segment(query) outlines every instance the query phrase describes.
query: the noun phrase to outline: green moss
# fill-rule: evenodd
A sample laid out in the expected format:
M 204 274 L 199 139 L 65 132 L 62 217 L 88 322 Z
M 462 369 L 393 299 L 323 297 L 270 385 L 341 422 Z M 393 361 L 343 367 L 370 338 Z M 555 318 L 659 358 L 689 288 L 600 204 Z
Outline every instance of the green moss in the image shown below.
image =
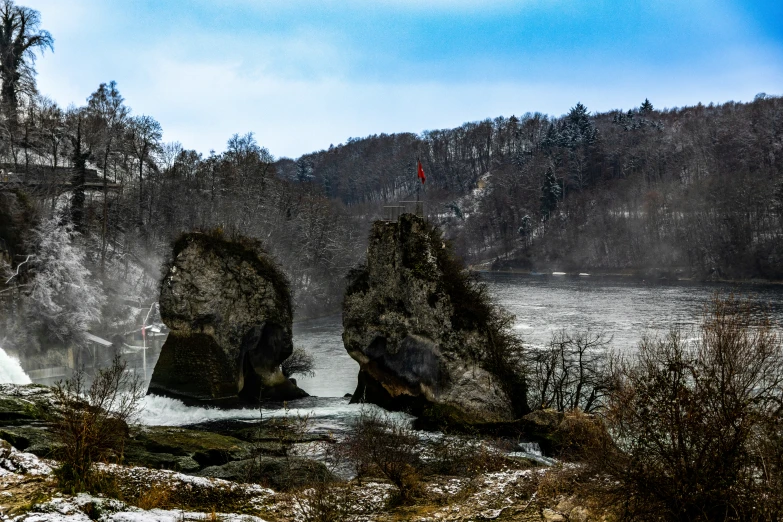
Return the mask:
M 34 420 L 47 420 L 48 415 L 42 406 L 37 403 L 13 397 L 2 397 L 0 400 L 0 422 L 17 421 L 23 420 L 27 421 Z
M 135 438 L 148 449 L 152 451 L 170 453 L 176 455 L 189 455 L 199 451 L 215 450 L 229 452 L 249 450 L 247 443 L 233 437 L 210 432 L 168 427 L 151 427 L 146 429 Z

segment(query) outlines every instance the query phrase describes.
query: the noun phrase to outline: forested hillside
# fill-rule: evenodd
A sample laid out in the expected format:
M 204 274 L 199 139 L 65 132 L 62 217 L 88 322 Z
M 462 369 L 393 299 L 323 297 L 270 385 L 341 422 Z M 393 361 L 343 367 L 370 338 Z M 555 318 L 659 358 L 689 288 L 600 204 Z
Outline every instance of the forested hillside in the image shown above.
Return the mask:
M 666 270 L 694 277 L 783 278 L 783 97 L 759 95 L 751 102 L 657 110 L 648 100 L 632 110 L 593 114 L 579 102 L 563 117 L 533 114 L 467 123 L 455 129 L 356 138 L 297 159 L 276 158 L 249 133 L 230 136 L 223 152 L 205 155 L 176 142 L 163 143 L 161 125 L 151 116 L 134 113 L 114 81 L 102 84 L 79 105 L 63 108 L 36 91 L 33 57 L 54 45 L 52 37 L 41 28 L 37 12 L 6 1 L 0 17 L 12 33 L 0 41 L 0 52 L 16 58 L 1 63 L 2 101 L 0 108 L 0 318 L 0 344 L 11 348 L 78 342 L 89 328 L 107 338 L 138 327 L 149 303 L 156 301 L 160 269 L 172 240 L 184 231 L 219 228 L 228 236 L 239 233 L 260 239 L 292 281 L 298 318 L 336 312 L 341 304 L 345 274 L 363 258 L 370 222 L 383 216 L 385 204 L 422 197 L 430 220 L 441 225 L 468 262 L 535 270 Z M 428 175 L 424 191 L 415 174 L 417 158 Z
M 761 94 L 751 103 L 735 103 L 656 110 L 648 100 L 632 110 L 592 114 L 578 102 L 566 116 L 555 118 L 534 114 L 469 123 L 455 129 L 425 132 L 420 136 L 408 134 L 370 136 L 303 157 L 286 169 L 292 179 L 311 179 L 320 184 L 327 195 L 350 206 L 409 197 L 416 190 L 415 157 L 420 157 L 428 176 L 426 197 L 431 214 L 445 225 L 463 253 L 471 261 L 499 260 L 498 265 L 540 269 L 679 269 L 683 275 L 696 276 L 781 278 L 783 274 L 783 215 L 783 99 Z

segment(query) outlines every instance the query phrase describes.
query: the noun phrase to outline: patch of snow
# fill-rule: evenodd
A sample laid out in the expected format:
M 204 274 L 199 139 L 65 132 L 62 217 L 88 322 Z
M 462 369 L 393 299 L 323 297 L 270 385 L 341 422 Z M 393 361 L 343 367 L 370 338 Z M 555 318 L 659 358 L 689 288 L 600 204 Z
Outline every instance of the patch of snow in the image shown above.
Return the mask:
M 33 454 L 21 452 L 13 447 L 6 441 L 0 439 L 0 477 L 12 474 L 19 475 L 26 475 L 45 476 L 51 474 L 52 470 L 51 466 Z
M 6 519 L 10 522 L 92 522 L 87 512 L 100 513 L 100 522 L 203 522 L 212 518 L 211 513 L 159 509 L 145 510 L 129 505 L 117 500 L 98 497 L 83 493 L 73 497 L 60 497 L 34 506 L 32 510 L 22 515 Z M 215 513 L 217 519 L 223 522 L 266 522 L 257 516 L 231 513 Z

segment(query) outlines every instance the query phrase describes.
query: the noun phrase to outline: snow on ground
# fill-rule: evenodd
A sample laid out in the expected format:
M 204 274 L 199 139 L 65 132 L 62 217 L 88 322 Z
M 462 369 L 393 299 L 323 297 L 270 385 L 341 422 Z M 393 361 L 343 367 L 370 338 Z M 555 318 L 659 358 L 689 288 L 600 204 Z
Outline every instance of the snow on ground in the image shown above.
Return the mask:
M 5 477 L 9 475 L 19 475 L 46 476 L 52 473 L 52 468 L 50 464 L 32 454 L 19 451 L 14 448 L 7 442 L 0 439 L 0 477 Z
M 216 509 L 239 510 L 246 514 L 204 512 L 209 504 L 196 504 L 198 512 L 167 509 L 141 509 L 125 502 L 84 494 L 70 496 L 57 493 L 51 473 L 55 463 L 15 449 L 0 439 L 0 522 L 88 522 L 92 520 L 103 522 L 264 522 L 264 517 L 280 520 L 302 520 L 319 508 L 323 492 L 314 489 L 291 493 L 279 493 L 256 484 L 244 484 L 218 479 L 192 476 L 172 471 L 111 464 L 98 466 L 99 470 L 116 478 L 125 498 L 136 498 L 141 493 L 158 488 L 189 499 L 208 497 L 217 500 Z M 536 483 L 548 470 L 540 468 L 514 469 L 477 475 L 470 478 L 436 477 L 423 484 L 430 500 L 425 514 L 412 516 L 410 520 L 445 520 L 460 521 L 489 519 L 526 512 L 535 498 Z M 354 482 L 333 485 L 329 493 L 333 500 L 344 503 L 352 521 L 387 520 L 388 511 L 387 504 L 395 489 L 385 481 L 365 480 L 360 485 Z M 217 499 L 227 499 L 235 507 L 227 508 L 225 503 Z
M 34 505 L 26 513 L 14 515 L 6 514 L 7 510 L 21 490 L 34 479 L 47 479 L 51 476 L 54 463 L 17 450 L 6 441 L 0 440 L 0 522 L 91 522 L 99 513 L 99 520 L 106 522 L 178 522 L 215 520 L 212 513 L 156 509 L 144 510 L 116 500 L 82 494 L 75 496 L 64 496 L 57 494 L 52 498 Z M 224 480 L 191 476 L 171 471 L 113 465 L 100 465 L 99 470 L 115 474 L 124 487 L 144 488 L 154 484 L 161 484 L 172 490 L 180 490 L 237 492 L 249 499 L 248 506 L 264 505 L 277 494 L 273 491 L 255 484 L 240 484 Z M 227 513 L 216 513 L 216 518 L 222 522 L 265 522 L 260 517 Z M 47 493 L 53 491 L 52 482 L 42 484 L 41 489 Z
M 128 505 L 118 500 L 102 498 L 83 493 L 73 497 L 56 497 L 46 502 L 36 505 L 30 512 L 13 517 L 3 517 L 4 522 L 91 522 L 96 519 L 102 522 L 177 522 L 218 520 L 222 522 L 266 522 L 262 519 L 251 515 L 241 515 L 229 513 L 206 513 L 159 509 L 145 510 Z

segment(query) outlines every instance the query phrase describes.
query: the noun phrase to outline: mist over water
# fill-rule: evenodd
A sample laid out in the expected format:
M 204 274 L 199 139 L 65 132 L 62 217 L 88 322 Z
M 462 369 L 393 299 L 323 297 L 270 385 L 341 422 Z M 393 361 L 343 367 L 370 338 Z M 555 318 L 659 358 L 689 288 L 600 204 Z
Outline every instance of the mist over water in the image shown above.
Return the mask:
M 0 383 L 5 383 L 18 384 L 22 385 L 31 383 L 31 380 L 23 370 L 19 362 L 16 358 L 9 356 L 0 346 Z

